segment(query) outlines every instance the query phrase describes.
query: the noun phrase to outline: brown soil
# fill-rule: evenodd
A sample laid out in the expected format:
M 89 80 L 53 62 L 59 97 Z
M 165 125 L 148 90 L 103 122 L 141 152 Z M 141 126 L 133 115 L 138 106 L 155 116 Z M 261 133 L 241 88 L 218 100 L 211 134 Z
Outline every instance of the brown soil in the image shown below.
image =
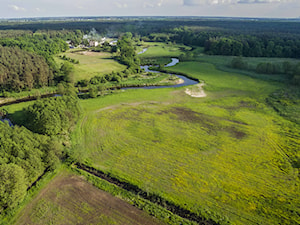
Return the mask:
M 67 174 L 61 174 L 49 183 L 27 207 L 26 207 L 16 223 L 17 225 L 40 224 L 55 224 L 59 225 L 76 224 L 141 224 L 151 225 L 158 224 L 164 224 L 144 212 L 121 200 L 105 192 L 98 189 L 79 176 Z
M 179 120 L 192 123 L 200 123 L 201 125 L 202 126 L 207 128 L 212 132 L 215 130 L 223 130 L 227 132 L 233 137 L 237 139 L 243 139 L 246 135 L 246 133 L 245 133 L 239 129 L 239 125 L 247 125 L 247 124 L 237 121 L 219 118 L 210 116 L 200 113 L 194 111 L 188 108 L 180 107 L 174 107 L 170 109 L 172 110 L 158 112 L 160 113 L 157 114 L 169 113 L 170 112 L 176 115 L 178 119 Z M 218 121 L 220 121 L 223 120 L 236 124 L 232 126 L 225 126 L 219 127 L 219 125 Z

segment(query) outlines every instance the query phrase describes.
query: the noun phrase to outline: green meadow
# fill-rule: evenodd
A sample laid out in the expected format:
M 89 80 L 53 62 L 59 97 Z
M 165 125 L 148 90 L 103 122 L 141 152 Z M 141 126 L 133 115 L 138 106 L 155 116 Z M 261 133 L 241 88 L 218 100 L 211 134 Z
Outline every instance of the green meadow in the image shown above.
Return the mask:
M 136 185 L 148 192 L 157 194 L 164 198 L 196 213 L 222 221 L 227 218 L 234 224 L 300 224 L 299 212 L 300 196 L 299 167 L 295 162 L 299 157 L 299 126 L 279 116 L 266 102 L 266 98 L 276 90 L 284 88 L 283 84 L 255 79 L 236 73 L 217 70 L 212 64 L 201 62 L 184 62 L 170 69 L 198 79 L 205 83 L 206 98 L 193 98 L 185 93 L 186 87 L 149 90 L 122 90 L 111 95 L 94 99 L 82 100 L 83 115 L 72 135 L 73 148 L 71 153 L 74 158 L 121 179 Z
M 68 57 L 79 61 L 79 64 L 74 64 L 75 69 L 74 72 L 74 80 L 75 82 L 83 79 L 87 79 L 88 80 L 93 77 L 99 75 L 108 74 L 114 71 L 117 72 L 122 71 L 126 69 L 126 66 L 119 63 L 112 58 L 112 54 L 108 53 L 102 53 L 104 52 L 99 53 L 86 51 L 81 51 L 72 53 L 71 51 L 70 51 L 62 55 L 66 55 Z M 64 62 L 65 61 L 61 59 L 57 57 L 56 56 L 56 61 L 60 63 Z
M 169 59 L 172 57 L 178 57 L 185 52 L 190 50 L 193 48 L 180 44 L 175 44 L 169 43 L 169 44 L 158 42 L 143 42 L 142 47 L 142 48 L 138 48 L 138 52 L 139 52 L 144 48 L 147 48 L 147 51 L 142 54 L 139 55 L 142 64 L 147 64 L 151 65 L 156 64 L 166 64 L 172 61 Z
M 299 125 L 290 121 L 297 121 L 300 113 L 298 106 L 294 104 L 287 115 L 296 119 L 281 117 L 268 103 L 269 96 L 287 88 L 285 84 L 270 78 L 271 74 L 262 76 L 253 72 L 237 71 L 226 67 L 231 61 L 233 57 L 215 56 L 203 56 L 200 52 L 193 62 L 183 62 L 166 70 L 171 72 L 185 74 L 204 83 L 205 98 L 194 98 L 184 93 L 188 87 L 179 88 L 119 90 L 99 98 L 81 100 L 83 113 L 72 133 L 72 148 L 69 153 L 74 159 L 99 169 L 119 179 L 136 185 L 145 191 L 158 195 L 165 199 L 206 218 L 212 218 L 222 224 L 227 224 L 228 219 L 232 224 L 300 224 L 300 191 L 299 170 L 300 146 Z M 87 53 L 67 53 L 65 56 L 79 60 L 80 64 L 75 64 L 75 80 L 88 79 L 99 74 L 126 69 L 112 59 L 110 54 L 85 52 Z M 179 46 L 155 43 L 149 43 L 147 51 L 139 56 L 143 61 L 156 60 L 155 55 L 164 63 L 181 54 L 183 46 Z M 33 102 L 26 102 L 5 107 L 14 121 L 22 121 L 22 109 Z M 266 59 L 260 58 L 247 58 L 248 65 L 254 65 Z M 278 63 L 286 59 L 273 59 Z M 116 65 L 116 69 L 112 69 L 111 64 Z M 135 82 L 134 77 L 128 83 Z

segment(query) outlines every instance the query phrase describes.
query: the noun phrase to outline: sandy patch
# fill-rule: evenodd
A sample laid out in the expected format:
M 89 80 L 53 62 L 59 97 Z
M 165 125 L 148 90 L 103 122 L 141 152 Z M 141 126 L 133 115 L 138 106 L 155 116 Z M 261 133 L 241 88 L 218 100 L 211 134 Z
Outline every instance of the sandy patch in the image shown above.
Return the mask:
M 200 83 L 195 85 L 194 85 L 188 88 L 186 88 L 185 93 L 191 96 L 191 97 L 195 97 L 200 98 L 205 97 L 207 96 L 203 89 L 204 83 Z
M 180 84 L 184 83 L 184 80 L 180 78 L 181 79 L 176 80 L 175 84 L 176 82 L 176 84 Z

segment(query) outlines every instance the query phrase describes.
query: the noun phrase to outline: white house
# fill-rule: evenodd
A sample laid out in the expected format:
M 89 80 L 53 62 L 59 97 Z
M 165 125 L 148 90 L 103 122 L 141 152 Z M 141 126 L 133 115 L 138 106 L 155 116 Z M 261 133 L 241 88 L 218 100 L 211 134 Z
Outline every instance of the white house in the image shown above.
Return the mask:
M 97 47 L 99 44 L 99 42 L 97 41 L 90 40 L 89 42 L 89 46 L 92 47 Z

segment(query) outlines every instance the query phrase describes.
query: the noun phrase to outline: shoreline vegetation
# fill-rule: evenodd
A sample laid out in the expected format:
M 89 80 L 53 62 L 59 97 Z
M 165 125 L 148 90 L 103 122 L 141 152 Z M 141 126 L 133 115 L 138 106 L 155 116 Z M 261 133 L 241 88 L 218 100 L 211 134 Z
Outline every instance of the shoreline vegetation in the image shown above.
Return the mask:
M 180 78 L 175 79 L 173 78 L 168 78 L 170 79 L 165 79 L 161 81 L 158 83 L 153 83 L 145 84 L 147 83 L 141 84 L 113 84 L 106 87 L 106 89 L 113 90 L 117 90 L 127 88 L 131 89 L 143 87 L 161 87 L 159 86 L 167 87 L 171 87 L 175 85 L 182 84 L 184 84 L 184 80 Z M 4 98 L 0 99 L 0 107 L 25 102 L 32 101 L 43 98 L 53 97 L 57 95 L 62 95 L 62 93 L 57 90 L 52 90 L 50 91 L 52 92 L 43 94 L 39 93 L 27 96 L 28 97 L 12 98 L 14 97 L 8 98 Z M 78 88 L 78 93 L 81 94 L 85 93 L 89 93 L 90 90 L 87 88 Z M 175 62 L 177 63 L 170 63 L 164 66 L 168 67 L 176 65 L 179 61 L 179 60 Z M 158 73 L 160 72 L 151 70 L 151 72 Z M 169 73 L 162 71 L 160 71 L 166 74 L 170 74 Z M 176 75 L 172 74 L 172 76 L 177 77 Z M 149 72 L 148 68 L 145 72 Z M 187 78 L 186 74 L 181 76 L 186 76 Z M 192 79 L 194 78 L 190 78 L 188 79 Z

